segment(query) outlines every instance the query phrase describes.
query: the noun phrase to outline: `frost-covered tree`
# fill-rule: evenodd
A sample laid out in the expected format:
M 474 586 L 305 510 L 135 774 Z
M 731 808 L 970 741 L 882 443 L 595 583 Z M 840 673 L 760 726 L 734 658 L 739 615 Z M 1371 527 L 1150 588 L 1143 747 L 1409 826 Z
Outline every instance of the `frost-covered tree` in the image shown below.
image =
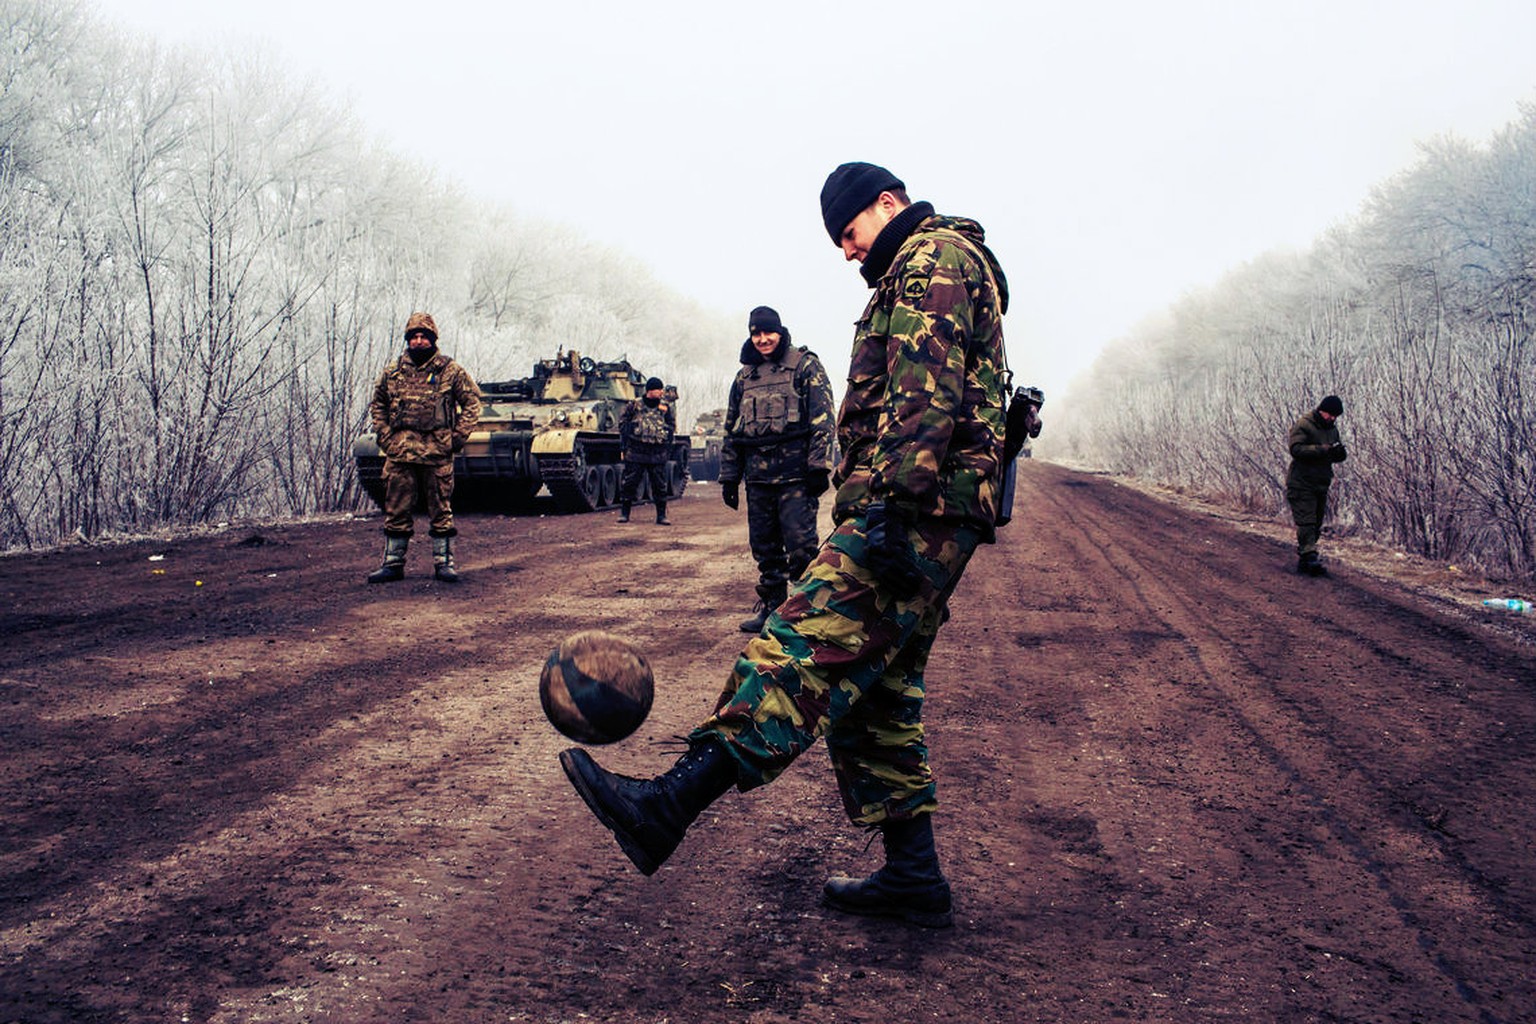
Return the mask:
M 1335 491 L 1336 529 L 1354 530 L 1435 557 L 1475 560 L 1496 573 L 1536 574 L 1536 274 L 1536 108 L 1523 104 L 1520 118 L 1481 146 L 1450 138 L 1430 141 L 1416 164 L 1377 188 L 1354 220 L 1331 231 L 1304 254 L 1262 256 L 1113 345 L 1058 412 L 1041 452 L 1072 457 L 1283 516 L 1284 440 L 1289 424 L 1328 392 L 1346 397 L 1344 428 L 1352 455 Z
M 353 506 L 359 499 L 351 453 L 376 373 L 402 348 L 401 327 L 412 309 L 430 309 L 443 329 L 443 347 L 484 380 L 526 375 L 535 361 L 572 348 L 601 359 L 629 358 L 645 371 L 678 381 L 732 370 L 718 343 L 726 322 L 667 290 L 639 263 L 563 229 L 475 201 L 412 160 L 381 150 L 338 108 L 258 54 L 197 54 L 117 41 L 68 0 L 8 0 L 0 15 L 0 549 L 242 515 L 304 514 Z

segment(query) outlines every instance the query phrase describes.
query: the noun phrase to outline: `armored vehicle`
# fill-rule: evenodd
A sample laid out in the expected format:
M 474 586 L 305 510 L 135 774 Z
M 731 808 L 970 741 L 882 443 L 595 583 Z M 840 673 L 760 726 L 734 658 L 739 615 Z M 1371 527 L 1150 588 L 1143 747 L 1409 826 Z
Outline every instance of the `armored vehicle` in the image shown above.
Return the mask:
M 719 479 L 721 451 L 725 434 L 724 424 L 726 409 L 717 409 L 698 415 L 690 439 L 689 474 L 694 481 L 713 481 Z
M 646 376 L 625 361 L 597 362 L 572 350 L 535 364 L 533 375 L 519 380 L 479 383 L 483 408 L 477 428 L 454 460 L 456 509 L 529 510 L 542 487 L 547 489 L 558 512 L 589 512 L 618 504 L 621 458 L 618 420 L 629 402 L 642 396 Z M 359 438 L 353 446 L 361 485 L 381 505 L 383 455 L 370 431 Z M 671 499 L 681 495 L 688 480 L 689 440 L 679 436 L 666 467 Z M 642 480 L 641 503 L 653 499 Z M 668 389 L 669 400 L 676 401 L 675 389 Z

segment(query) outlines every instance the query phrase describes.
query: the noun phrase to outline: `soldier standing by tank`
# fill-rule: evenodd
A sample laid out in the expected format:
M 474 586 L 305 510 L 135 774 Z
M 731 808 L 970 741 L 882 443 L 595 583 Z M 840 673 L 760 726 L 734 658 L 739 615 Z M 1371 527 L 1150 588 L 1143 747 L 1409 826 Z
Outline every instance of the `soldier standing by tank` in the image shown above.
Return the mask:
M 629 403 L 620 417 L 619 428 L 623 466 L 621 485 L 621 511 L 617 521 L 629 522 L 632 505 L 638 500 L 638 490 L 642 477 L 648 478 L 658 525 L 671 525 L 666 513 L 669 488 L 667 463 L 673 444 L 676 429 L 675 408 L 666 398 L 663 380 L 652 376 L 647 380 L 643 397 Z
M 1328 575 L 1317 549 L 1326 508 L 1327 496 L 1333 476 L 1333 464 L 1344 462 L 1348 454 L 1341 440 L 1336 421 L 1343 413 L 1343 402 L 1336 394 L 1323 398 L 1315 410 L 1301 416 L 1288 433 L 1288 449 L 1292 460 L 1287 475 L 1286 497 L 1292 513 L 1297 535 L 1298 573 L 1314 576 Z
M 856 329 L 847 390 L 838 416 L 835 529 L 758 636 L 748 641 L 711 715 L 689 735 L 690 748 L 666 773 L 642 781 L 607 772 L 580 748 L 561 753 L 562 768 L 589 807 L 641 871 L 650 875 L 670 856 L 700 812 L 734 785 L 744 790 L 772 781 L 821 736 L 826 740 L 846 812 L 856 824 L 881 831 L 885 865 L 864 880 L 834 876 L 824 887 L 822 900 L 835 909 L 938 927 L 952 924 L 951 892 L 936 855 L 931 815 L 938 804 L 922 724 L 924 669 L 947 602 L 976 546 L 994 539 L 1004 433 L 1005 376 L 1001 317 L 1007 306 L 1007 285 L 976 221 L 936 215 L 930 203 L 910 203 L 903 183 L 883 167 L 852 162 L 834 169 L 820 193 L 824 226 L 874 290 Z
M 798 578 L 817 553 L 819 499 L 830 483 L 834 396 L 820 360 L 806 347 L 795 347 L 776 310 L 760 305 L 749 314 L 749 337 L 740 350 L 741 365 L 729 392 L 720 470 L 722 498 L 731 509 L 739 508 L 741 483 L 745 482 L 750 546 L 759 571 L 756 613 L 740 624 L 741 631 L 758 633 L 771 611 L 786 599 L 788 582 Z
M 452 538 L 457 535 L 451 505 L 454 481 L 453 454 L 461 450 L 480 417 L 481 403 L 477 385 L 469 373 L 438 349 L 436 324 L 429 313 L 411 313 L 404 332 L 407 351 L 385 368 L 375 386 L 369 412 L 378 445 L 385 456 L 383 472 L 386 547 L 382 567 L 367 577 L 370 584 L 402 580 L 409 540 L 413 533 L 413 511 L 419 494 L 425 497 L 433 546 L 434 574 L 439 581 L 459 582 L 452 551 Z

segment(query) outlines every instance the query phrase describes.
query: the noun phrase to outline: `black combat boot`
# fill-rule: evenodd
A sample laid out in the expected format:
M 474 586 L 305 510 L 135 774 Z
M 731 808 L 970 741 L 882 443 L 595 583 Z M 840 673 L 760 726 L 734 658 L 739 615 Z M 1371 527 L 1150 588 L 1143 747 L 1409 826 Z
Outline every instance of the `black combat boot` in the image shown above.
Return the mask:
M 387 534 L 384 559 L 381 567 L 366 578 L 368 583 L 381 583 L 401 580 L 404 576 L 404 569 L 410 536 Z
M 752 616 L 742 621 L 738 626 L 741 631 L 754 634 L 761 631 L 771 610 L 767 608 L 764 602 L 760 600 L 754 606 L 754 611 Z
M 862 880 L 835 875 L 825 883 L 822 903 L 833 909 L 859 915 L 893 917 L 924 927 L 943 928 L 953 925 L 952 897 L 949 886 L 940 869 L 934 844 L 931 815 L 922 814 L 912 819 L 884 823 L 880 828 L 886 854 L 886 865 Z
M 452 550 L 451 536 L 433 536 L 434 575 L 437 580 L 444 582 L 455 583 L 460 582 L 461 578 L 456 571 Z
M 622 501 L 620 507 L 620 514 L 617 521 L 621 523 L 626 523 L 630 521 L 631 502 L 627 501 Z
M 718 742 L 706 741 L 694 745 L 665 773 L 652 780 L 639 780 L 607 771 L 598 765 L 584 749 L 572 748 L 560 753 L 561 765 L 574 787 L 600 822 L 614 833 L 623 852 L 646 875 L 652 875 L 679 845 L 685 832 L 702 811 L 737 782 L 737 762 Z
M 755 606 L 753 616 L 741 622 L 738 627 L 742 632 L 757 633 L 762 630 L 768 617 L 787 598 L 787 583 L 768 587 L 759 585 L 757 589 L 759 600 Z
M 655 502 L 656 514 L 656 523 L 659 525 L 671 525 L 670 521 L 666 516 L 667 502 L 663 500 L 658 500 Z
M 1312 551 L 1300 556 L 1298 564 L 1298 572 L 1309 576 L 1318 577 L 1327 576 L 1327 570 L 1321 562 L 1320 557 L 1316 551 Z

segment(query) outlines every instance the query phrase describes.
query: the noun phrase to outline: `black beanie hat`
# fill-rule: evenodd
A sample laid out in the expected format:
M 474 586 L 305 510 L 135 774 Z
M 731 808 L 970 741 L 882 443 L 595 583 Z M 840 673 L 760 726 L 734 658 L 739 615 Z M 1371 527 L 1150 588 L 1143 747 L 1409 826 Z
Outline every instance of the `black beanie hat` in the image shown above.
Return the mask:
M 904 183 L 885 168 L 868 163 L 852 162 L 840 165 L 827 178 L 819 194 L 824 224 L 834 244 L 841 245 L 841 234 L 851 220 L 875 201 L 882 192 L 904 188 Z
M 783 333 L 783 324 L 777 311 L 770 307 L 760 306 L 753 309 L 749 315 L 749 334 L 755 331 L 760 331 L 764 333 Z
M 645 391 L 664 389 L 664 383 L 659 377 L 650 377 L 646 382 Z
M 1341 416 L 1343 412 L 1343 404 L 1341 399 L 1337 396 L 1333 395 L 1329 395 L 1322 400 L 1317 408 L 1321 411 L 1326 412 L 1335 417 Z

